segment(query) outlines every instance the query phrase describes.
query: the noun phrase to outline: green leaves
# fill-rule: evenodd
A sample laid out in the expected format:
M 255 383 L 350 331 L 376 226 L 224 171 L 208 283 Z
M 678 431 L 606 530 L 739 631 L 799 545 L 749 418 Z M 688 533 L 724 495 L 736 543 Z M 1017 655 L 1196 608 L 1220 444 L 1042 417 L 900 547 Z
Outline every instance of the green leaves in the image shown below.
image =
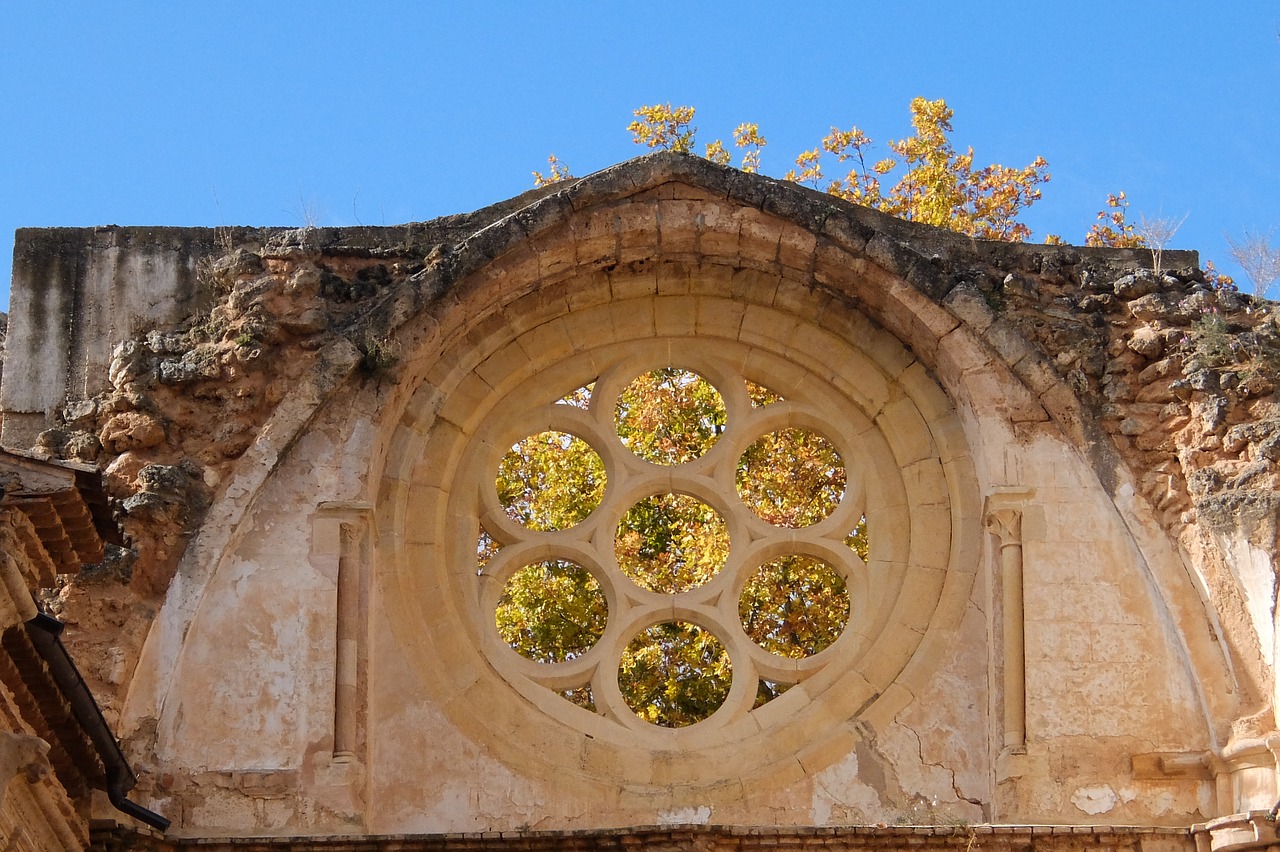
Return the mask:
M 527 566 L 515 572 L 507 582 L 496 611 L 496 624 L 502 640 L 526 657 L 538 662 L 554 663 L 567 661 L 588 651 L 603 634 L 607 619 L 607 604 L 596 580 L 581 566 L 562 560 L 550 560 Z
M 708 630 L 682 621 L 672 621 L 651 626 L 636 637 L 624 651 L 618 673 L 620 687 L 627 704 L 641 719 L 663 727 L 683 727 L 706 719 L 723 703 L 731 688 L 732 672 L 729 656 L 723 645 Z
M 788 428 L 764 434 L 749 446 L 739 460 L 736 478 L 737 489 L 744 503 L 763 519 L 774 525 L 795 528 L 812 525 L 824 519 L 838 506 L 846 485 L 845 468 L 835 448 L 827 439 L 808 430 Z
M 844 580 L 831 566 L 813 557 L 794 555 L 771 561 L 757 570 L 744 586 L 739 603 L 739 613 L 744 630 L 757 645 L 776 655 L 798 659 L 814 655 L 831 645 L 843 631 L 848 621 L 850 605 Z
M 619 524 L 615 541 L 615 551 L 620 569 L 639 586 L 658 593 L 675 594 L 705 583 L 713 577 L 725 563 L 729 549 L 729 536 L 726 524 L 713 509 L 695 498 L 681 494 L 660 494 L 638 501 L 626 513 Z
M 496 482 L 499 500 L 509 517 L 534 530 L 544 531 L 568 529 L 585 519 L 603 498 L 606 479 L 603 462 L 585 441 L 564 432 L 548 431 L 527 437 L 516 444 L 505 454 L 500 464 Z

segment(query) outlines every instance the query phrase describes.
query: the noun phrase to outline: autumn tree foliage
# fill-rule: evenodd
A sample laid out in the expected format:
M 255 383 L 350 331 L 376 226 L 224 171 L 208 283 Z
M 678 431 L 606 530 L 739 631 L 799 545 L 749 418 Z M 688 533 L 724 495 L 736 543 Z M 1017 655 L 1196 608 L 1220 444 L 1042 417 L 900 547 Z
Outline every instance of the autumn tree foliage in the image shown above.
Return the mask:
M 1128 248 L 1140 248 L 1146 246 L 1146 241 L 1134 224 L 1128 221 L 1129 202 L 1125 193 L 1121 192 L 1107 196 L 1106 209 L 1097 213 L 1097 220 L 1086 236 L 1086 245 L 1097 247 Z
M 1018 241 L 1026 240 L 1032 232 L 1018 217 L 1042 196 L 1039 187 L 1050 179 L 1046 161 L 1039 157 L 1020 169 L 996 164 L 975 168 L 972 147 L 959 152 L 951 141 L 953 111 L 944 101 L 916 97 L 910 105 L 914 135 L 886 143 L 890 156 L 872 158 L 873 139 L 856 126 L 844 131 L 833 127 L 817 146 L 801 153 L 783 179 L 823 188 L 831 195 L 905 219 L 943 227 L 979 238 Z M 693 154 L 696 140 L 695 107 L 666 104 L 640 106 L 628 128 L 635 143 L 652 148 Z M 756 123 L 742 123 L 733 130 L 732 145 L 741 151 L 739 169 L 758 173 L 766 140 Z M 549 175 L 534 171 L 535 185 L 542 186 L 572 178 L 567 167 L 552 155 Z M 718 164 L 729 165 L 734 157 L 721 139 L 706 144 L 702 155 Z M 828 178 L 827 171 L 846 173 Z
M 1051 179 L 1043 156 L 1020 168 L 994 164 L 975 168 L 973 148 L 960 152 L 951 141 L 953 111 L 944 101 L 917 97 L 910 102 L 913 135 L 885 143 L 889 156 L 874 156 L 875 141 L 856 125 L 845 131 L 834 127 L 814 148 L 801 152 L 782 179 L 819 188 L 839 198 L 905 219 L 942 227 L 977 238 L 1023 242 L 1031 237 L 1030 228 L 1019 219 L 1042 195 L 1040 187 Z M 1151 249 L 1154 269 L 1159 272 L 1162 252 L 1182 221 L 1160 217 L 1130 221 L 1128 196 L 1122 191 L 1110 195 L 1084 239 L 1086 246 Z M 640 106 L 628 128 L 634 142 L 649 148 L 694 153 L 698 127 L 694 126 L 695 107 L 664 104 Z M 1280 270 L 1280 251 L 1246 233 L 1238 243 L 1229 238 L 1232 256 L 1245 270 L 1259 297 L 1280 277 L 1271 273 L 1272 266 Z M 756 123 L 742 123 L 732 133 L 733 146 L 742 151 L 738 167 L 745 172 L 760 172 L 762 149 L 768 144 Z M 549 174 L 533 171 L 535 186 L 545 186 L 574 178 L 567 166 L 552 154 Z M 734 157 L 720 138 L 706 144 L 702 156 L 720 165 L 730 165 Z M 1234 280 L 1205 264 L 1206 281 L 1217 288 L 1235 288 Z M 1043 242 L 1058 246 L 1065 242 L 1060 235 L 1047 234 Z
M 895 156 L 870 161 L 868 154 L 874 141 L 856 125 L 848 130 L 832 129 L 820 146 L 800 154 L 786 179 L 824 187 L 829 194 L 906 219 L 942 227 L 980 238 L 1022 242 L 1030 236 L 1030 228 L 1017 220 L 1023 211 L 1041 197 L 1040 185 L 1050 180 L 1046 161 L 1040 156 L 1021 169 L 994 164 L 975 169 L 973 148 L 958 152 L 951 141 L 953 110 L 941 99 L 932 101 L 917 97 L 910 104 L 914 135 L 900 140 L 892 140 L 886 145 Z M 823 170 L 827 155 L 850 167 L 844 176 L 828 181 Z
M 888 156 L 875 156 L 875 141 L 857 125 L 845 130 L 834 128 L 813 148 L 800 153 L 782 179 L 817 187 L 839 198 L 905 219 L 942 227 L 977 238 L 1023 242 L 1031 237 L 1030 228 L 1019 219 L 1042 195 L 1040 187 L 1051 179 L 1045 158 L 1037 157 L 1021 168 L 994 164 L 976 168 L 973 149 L 958 150 L 951 140 L 953 111 L 944 101 L 917 97 L 910 102 L 913 135 L 886 143 Z M 1155 268 L 1160 266 L 1160 255 L 1181 221 L 1159 218 L 1130 222 L 1127 195 L 1122 191 L 1110 195 L 1084 240 L 1089 247 L 1150 248 Z M 635 119 L 627 126 L 634 142 L 655 149 L 694 153 L 698 128 L 694 125 L 695 107 L 666 104 L 645 105 L 634 111 Z M 756 123 L 742 123 L 732 133 L 732 146 L 742 151 L 737 167 L 746 172 L 760 172 L 763 148 L 768 144 Z M 549 173 L 533 172 L 535 187 L 574 179 L 567 166 L 552 154 Z M 734 156 L 721 139 L 705 144 L 702 157 L 721 165 L 731 165 Z M 1209 282 L 1218 287 L 1235 287 L 1232 279 L 1205 266 Z M 1233 249 L 1232 257 L 1242 254 L 1256 267 L 1257 252 L 1246 236 L 1241 242 L 1252 250 Z M 1044 243 L 1058 245 L 1066 242 L 1057 234 L 1047 234 Z M 1250 275 L 1259 296 L 1277 277 L 1266 278 L 1268 284 L 1259 286 Z

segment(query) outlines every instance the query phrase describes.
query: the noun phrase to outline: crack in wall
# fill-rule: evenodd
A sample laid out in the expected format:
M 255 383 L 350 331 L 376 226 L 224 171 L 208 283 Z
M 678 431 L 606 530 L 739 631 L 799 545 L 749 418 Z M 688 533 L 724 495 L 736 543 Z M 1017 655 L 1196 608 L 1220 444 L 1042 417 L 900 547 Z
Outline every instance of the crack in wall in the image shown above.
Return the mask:
M 990 819 L 990 804 L 980 799 L 966 795 L 961 789 L 958 782 L 956 770 L 941 763 L 931 763 L 925 757 L 922 737 L 915 729 L 895 719 L 895 723 L 908 732 L 914 737 L 917 747 L 917 755 L 921 765 L 925 767 L 932 767 L 948 774 L 952 791 L 957 800 L 966 802 L 980 808 L 984 822 Z M 936 808 L 938 803 L 935 795 L 932 800 L 932 807 Z

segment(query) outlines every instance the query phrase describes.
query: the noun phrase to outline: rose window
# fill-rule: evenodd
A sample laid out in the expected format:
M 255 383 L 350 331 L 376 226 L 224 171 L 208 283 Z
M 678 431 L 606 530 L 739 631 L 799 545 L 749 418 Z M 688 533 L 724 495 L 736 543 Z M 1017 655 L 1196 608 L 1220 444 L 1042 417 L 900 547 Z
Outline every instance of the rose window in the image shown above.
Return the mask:
M 574 391 L 564 387 L 501 413 L 501 428 L 476 450 L 486 471 L 479 493 L 474 600 L 478 603 L 486 655 L 503 677 L 561 719 L 588 712 L 636 730 L 682 727 L 746 716 L 840 660 L 837 648 L 862 642 L 867 634 L 868 530 L 859 445 L 809 396 L 796 397 L 729 364 L 704 356 L 697 366 L 649 363 L 625 357 Z

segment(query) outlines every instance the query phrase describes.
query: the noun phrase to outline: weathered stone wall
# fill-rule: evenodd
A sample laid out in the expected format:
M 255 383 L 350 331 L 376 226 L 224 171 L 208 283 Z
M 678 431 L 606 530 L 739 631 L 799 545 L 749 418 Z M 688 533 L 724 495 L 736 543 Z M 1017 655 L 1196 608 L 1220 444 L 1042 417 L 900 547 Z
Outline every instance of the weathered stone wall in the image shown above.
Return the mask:
M 811 825 L 923 822 L 1185 825 L 1274 802 L 1275 366 L 1279 351 L 1274 306 L 1212 287 L 1189 252 L 1165 252 L 1155 275 L 1150 253 L 984 243 L 890 219 L 801 188 L 663 154 L 458 218 L 394 229 L 190 232 L 164 285 L 199 294 L 179 321 L 137 320 L 124 296 L 79 338 L 48 333 L 53 295 L 37 310 L 30 292 L 41 275 L 64 301 L 103 275 L 57 274 L 52 260 L 16 277 L 13 328 L 27 336 L 8 358 L 48 358 L 37 338 L 93 366 L 35 406 L 5 384 L 5 441 L 27 436 L 48 452 L 102 462 L 135 544 L 90 579 L 65 585 L 49 600 L 72 625 L 93 686 L 125 729 L 152 807 L 174 819 L 179 836 L 432 833 L 688 823 Z M 560 394 L 650 363 L 682 363 L 778 389 L 801 421 L 843 443 L 864 481 L 874 551 L 856 575 L 858 627 L 775 703 L 667 733 L 570 706 L 493 644 L 489 589 L 473 565 L 477 529 L 500 521 L 483 507 L 489 448 L 509 446 Z M 101 265 L 87 235 L 57 235 L 39 257 L 65 257 L 59 241 L 84 246 L 85 266 Z M 719 467 L 669 485 L 714 498 Z M 148 268 L 144 239 L 129 243 L 131 270 Z M 123 270 L 115 243 L 98 252 Z M 608 441 L 588 417 L 575 427 Z M 618 597 L 610 612 L 642 612 Z

